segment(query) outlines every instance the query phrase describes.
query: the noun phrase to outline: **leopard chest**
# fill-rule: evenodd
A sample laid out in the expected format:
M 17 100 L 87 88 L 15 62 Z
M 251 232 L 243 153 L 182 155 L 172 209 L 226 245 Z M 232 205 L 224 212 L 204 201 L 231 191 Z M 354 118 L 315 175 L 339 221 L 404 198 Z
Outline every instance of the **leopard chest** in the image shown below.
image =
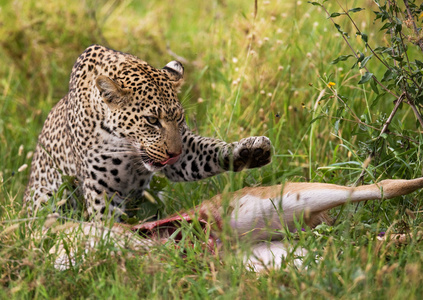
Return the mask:
M 152 173 L 146 170 L 140 159 L 139 155 L 136 152 L 117 150 L 113 147 L 109 147 L 106 145 L 101 145 L 101 147 L 94 148 L 87 151 L 86 155 L 83 161 L 81 173 L 84 174 L 84 180 L 90 182 L 90 184 L 98 194 L 106 193 L 109 197 L 115 195 L 123 199 L 129 197 L 139 196 L 148 185 L 152 177 Z

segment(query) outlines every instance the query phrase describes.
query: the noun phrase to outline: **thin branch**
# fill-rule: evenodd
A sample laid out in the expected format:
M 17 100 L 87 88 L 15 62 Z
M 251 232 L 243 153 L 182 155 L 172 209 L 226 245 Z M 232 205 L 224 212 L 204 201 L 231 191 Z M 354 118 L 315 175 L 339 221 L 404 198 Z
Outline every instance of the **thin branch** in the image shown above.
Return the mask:
M 407 10 L 408 16 L 409 18 L 407 19 L 411 21 L 413 25 L 414 31 L 418 39 L 418 44 L 420 48 L 422 51 L 423 53 L 423 39 L 420 39 L 419 37 L 420 35 L 416 25 L 410 9 L 408 0 L 404 0 L 404 4 Z
M 393 36 L 394 36 L 393 32 L 393 28 L 391 27 L 389 30 L 391 38 L 391 42 L 393 40 Z M 395 47 L 391 47 L 392 49 L 392 55 L 393 57 L 396 53 L 395 52 Z M 390 15 L 388 13 L 388 18 L 390 23 L 393 23 L 393 21 Z M 386 1 L 388 2 L 390 7 L 392 7 L 393 6 L 390 0 Z M 394 67 L 395 66 L 397 66 L 397 64 L 396 60 L 393 60 Z
M 366 42 L 365 41 L 366 46 L 379 61 L 387 68 L 392 71 L 392 70 L 389 65 L 378 56 L 377 53 L 375 53 L 371 46 Z M 338 4 L 344 12 L 351 22 L 357 31 L 360 35 L 361 36 L 362 36 L 362 32 L 361 31 L 358 27 L 354 21 L 351 17 L 349 13 L 343 8 L 339 2 L 338 3 Z
M 373 75 L 372 78 L 373 80 L 387 92 L 396 98 L 400 97 L 399 96 L 390 90 L 386 87 Z M 368 73 L 369 72 L 366 66 L 365 69 L 366 69 Z
M 407 80 L 409 80 L 420 89 L 421 88 L 408 71 L 403 67 L 401 67 L 401 79 L 399 83 L 403 92 L 400 96 L 396 95 L 395 92 L 387 88 L 373 75 L 372 79 L 387 92 L 396 97 L 395 105 L 388 118 L 380 131 L 380 133 L 376 140 L 377 145 L 384 133 L 385 134 L 389 134 L 388 129 L 401 104 L 404 102 L 412 107 L 411 108 L 423 129 L 423 119 L 419 109 L 414 101 L 407 92 Z M 401 31 L 399 34 L 401 44 L 397 45 L 399 53 L 405 54 L 407 65 L 410 71 L 412 71 L 408 53 L 405 51 L 406 47 L 404 40 L 404 36 Z M 342 33 L 342 37 L 353 53 L 356 59 L 359 59 L 358 55 L 341 30 L 338 29 L 339 25 L 336 24 L 330 14 L 325 7 L 321 5 L 328 17 L 338 30 Z M 387 69 L 393 71 L 393 70 L 373 49 L 365 40 L 365 47 L 370 50 L 377 60 L 381 62 Z M 349 19 L 353 26 L 357 30 L 357 34 L 364 36 L 354 21 L 348 11 L 343 8 L 341 4 L 337 1 L 344 13 Z M 406 6 L 409 17 L 413 24 L 415 33 L 419 38 L 419 33 L 412 17 L 411 11 L 408 4 L 408 0 L 403 0 Z M 335 94 L 338 99 L 348 108 L 356 122 L 361 124 L 361 121 L 342 99 L 342 98 Z M 356 185 L 362 180 L 366 172 L 367 166 L 363 166 L 363 169 L 358 179 L 355 184 Z M 368 162 L 377 154 L 375 148 L 365 161 Z M 419 44 L 423 52 L 423 40 L 419 40 Z M 388 15 L 390 23 L 394 23 L 394 20 Z M 367 66 L 361 67 L 370 73 Z M 388 0 L 389 6 L 394 5 Z M 418 103 L 417 102 L 418 107 L 422 104 Z M 391 36 L 394 34 L 391 30 Z
M 412 100 L 408 100 L 410 99 L 407 97 L 408 101 L 407 102 L 408 105 L 410 105 L 415 115 L 419 122 L 421 127 L 423 128 L 423 120 L 422 116 Z
M 412 70 L 408 55 L 407 51 L 406 50 L 406 46 L 404 40 L 404 36 L 401 30 L 398 34 L 400 38 L 402 46 L 402 52 L 399 46 L 398 47 L 398 53 L 403 53 L 405 56 L 407 60 L 407 66 L 410 72 L 414 71 Z M 414 85 L 418 86 L 418 84 L 413 78 L 405 69 L 404 67 L 401 67 L 401 70 L 403 70 L 402 74 L 404 75 L 403 80 L 402 78 L 403 84 L 403 90 L 406 90 L 406 78 L 414 83 Z M 397 19 L 398 17 L 398 15 L 396 11 L 395 12 Z
M 387 92 L 394 96 L 396 98 L 400 97 L 387 88 L 380 82 L 377 79 L 374 75 L 372 75 L 372 79 Z M 358 56 L 351 45 L 348 41 L 344 35 L 342 35 L 342 37 L 351 50 L 354 55 L 357 60 L 358 58 Z M 334 25 L 336 24 L 333 19 L 330 15 L 328 11 L 326 9 L 323 4 L 321 6 L 328 16 Z M 367 67 L 366 66 L 362 67 L 369 73 L 370 73 Z M 380 61 L 383 63 L 384 63 L 381 59 Z
M 334 92 L 335 97 L 341 102 L 342 102 L 344 106 L 348 109 L 356 121 L 358 123 L 362 123 L 360 119 L 354 112 L 347 104 L 338 94 L 336 91 L 331 88 L 332 92 Z
M 373 48 L 366 42 L 365 41 L 366 46 L 379 61 L 388 69 L 392 71 L 392 68 L 374 52 Z M 350 20 L 353 25 L 356 29 L 358 33 L 362 36 L 362 33 L 350 15 L 338 2 L 339 5 L 344 12 Z M 403 36 L 401 32 L 400 31 L 400 36 L 405 55 L 407 59 L 408 65 L 409 69 L 410 68 L 410 64 L 407 53 L 405 50 L 405 44 L 403 40 Z M 404 77 L 405 77 L 410 80 L 414 82 L 413 83 L 417 85 L 417 84 L 413 79 L 407 72 L 405 72 Z M 391 29 L 391 39 L 392 37 L 392 27 Z M 394 59 L 394 63 L 396 66 L 396 62 Z M 393 22 L 391 18 L 390 19 L 391 23 Z M 395 95 L 395 97 L 399 97 L 397 96 Z
M 347 44 L 350 48 L 356 58 L 358 59 L 358 57 L 356 53 L 344 35 L 342 35 L 342 37 Z M 323 4 L 321 6 L 326 13 L 329 17 L 330 21 L 331 20 L 334 25 L 336 24 L 333 19 L 330 15 L 329 13 L 326 9 Z
M 383 130 L 381 129 L 368 124 L 361 121 L 353 120 L 340 117 L 329 116 L 328 114 L 325 114 L 326 117 L 330 119 L 342 120 L 343 121 L 352 123 L 356 123 L 367 127 L 380 132 Z M 394 136 L 399 137 L 413 143 L 418 144 L 420 142 L 407 136 L 402 135 L 397 133 L 388 131 L 389 132 L 385 132 L 386 134 Z M 412 131 L 412 132 L 417 133 L 419 132 L 416 132 Z
M 414 84 L 414 85 L 419 87 L 419 91 L 420 90 L 420 86 L 418 84 L 408 73 L 404 68 L 400 68 L 403 72 L 402 74 L 408 76 L 403 76 L 401 80 L 402 84 L 402 90 L 404 90 L 405 96 L 407 100 L 406 104 L 410 105 L 416 117 L 419 121 L 422 128 L 423 128 L 423 120 L 421 115 L 414 103 L 414 101 L 406 91 L 407 91 L 407 83 L 406 79 L 407 79 L 411 80 Z M 411 65 L 409 59 L 408 54 L 406 50 L 406 46 L 404 40 L 404 36 L 402 32 L 399 32 L 399 35 L 401 42 L 403 50 L 401 51 L 399 44 L 398 47 L 398 52 L 400 53 L 404 53 L 405 56 L 407 60 L 407 65 L 410 71 L 412 72 Z M 404 0 L 404 3 L 406 6 L 409 19 L 413 22 L 415 29 L 416 34 L 418 34 L 417 28 L 412 17 L 412 15 L 408 5 L 408 0 Z M 395 16 L 398 18 L 398 15 Z M 390 3 L 389 1 L 390 5 L 393 5 Z
M 406 95 L 405 91 L 397 100 L 395 104 L 394 108 L 384 125 L 382 129 L 378 138 L 380 138 L 385 132 L 388 128 L 390 124 L 400 105 L 404 99 Z
M 394 108 L 385 123 L 377 139 L 380 139 L 384 133 L 388 130 L 388 128 L 394 117 L 400 105 L 403 101 L 405 97 L 405 91 L 396 101 Z M 362 172 L 357 180 L 354 185 L 355 186 L 363 179 L 366 172 L 366 168 L 363 168 Z M 374 150 L 368 157 L 365 161 L 370 161 L 375 155 L 375 154 Z

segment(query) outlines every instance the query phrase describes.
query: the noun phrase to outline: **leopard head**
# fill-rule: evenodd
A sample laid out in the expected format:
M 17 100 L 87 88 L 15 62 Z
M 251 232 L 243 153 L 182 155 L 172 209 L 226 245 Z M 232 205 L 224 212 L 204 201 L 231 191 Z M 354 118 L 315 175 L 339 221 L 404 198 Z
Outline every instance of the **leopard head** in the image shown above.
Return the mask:
M 184 69 L 181 63 L 176 61 L 169 62 L 163 69 L 156 69 L 134 56 L 106 49 L 112 54 L 105 53 L 101 60 L 107 63 L 96 69 L 95 84 L 95 98 L 101 99 L 102 111 L 102 129 L 119 138 L 129 144 L 132 150 L 134 149 L 147 169 L 151 171 L 157 171 L 167 165 L 175 163 L 179 158 L 182 152 L 182 132 L 185 126 L 184 110 L 177 96 L 177 92 L 182 84 Z

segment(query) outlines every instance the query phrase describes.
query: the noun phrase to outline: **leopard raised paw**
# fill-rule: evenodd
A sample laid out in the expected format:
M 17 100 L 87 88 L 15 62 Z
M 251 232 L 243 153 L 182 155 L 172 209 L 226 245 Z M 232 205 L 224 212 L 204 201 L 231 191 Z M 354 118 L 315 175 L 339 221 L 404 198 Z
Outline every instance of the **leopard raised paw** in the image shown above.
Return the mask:
M 242 139 L 234 145 L 232 157 L 225 157 L 225 166 L 229 169 L 227 170 L 233 169 L 233 171 L 240 171 L 246 168 L 256 168 L 261 167 L 271 162 L 271 156 L 272 148 L 270 140 L 264 136 L 255 136 Z M 230 162 L 232 161 L 232 167 Z

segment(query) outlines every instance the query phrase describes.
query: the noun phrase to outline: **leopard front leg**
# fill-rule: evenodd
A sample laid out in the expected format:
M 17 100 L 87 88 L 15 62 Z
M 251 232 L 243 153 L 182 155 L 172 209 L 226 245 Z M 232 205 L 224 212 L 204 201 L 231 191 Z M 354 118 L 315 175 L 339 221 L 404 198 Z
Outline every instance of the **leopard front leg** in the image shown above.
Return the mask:
M 86 208 L 85 210 L 87 214 L 85 217 L 93 218 L 95 220 L 105 220 L 110 219 L 113 215 L 117 221 L 120 221 L 120 217 L 123 213 L 124 207 L 124 199 L 122 199 L 118 193 L 112 193 L 104 191 L 104 186 L 100 185 L 98 181 L 90 177 L 89 177 L 84 180 L 83 185 L 83 194 Z
M 168 178 L 173 181 L 193 181 L 203 179 L 227 171 L 240 171 L 246 168 L 255 168 L 263 166 L 267 164 L 271 161 L 271 143 L 269 139 L 263 136 L 257 137 L 249 137 L 233 143 L 227 143 L 217 139 L 198 136 L 186 129 L 183 134 L 183 150 L 180 158 L 175 164 L 166 166 L 163 171 Z

